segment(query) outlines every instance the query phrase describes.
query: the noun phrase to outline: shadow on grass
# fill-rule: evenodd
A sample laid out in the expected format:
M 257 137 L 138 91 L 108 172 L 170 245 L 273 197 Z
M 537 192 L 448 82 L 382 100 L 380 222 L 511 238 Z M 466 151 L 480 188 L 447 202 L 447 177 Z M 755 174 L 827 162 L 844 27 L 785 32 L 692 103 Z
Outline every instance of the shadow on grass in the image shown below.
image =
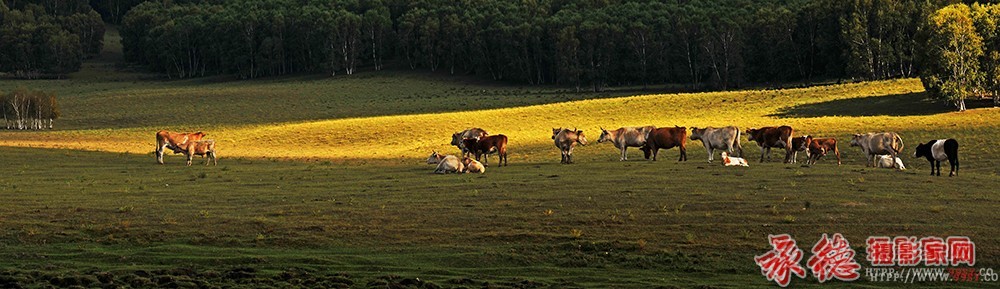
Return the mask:
M 928 94 L 924 92 L 880 96 L 835 100 L 826 102 L 809 104 L 783 108 L 777 113 L 768 116 L 787 118 L 800 118 L 830 116 L 907 116 L 930 115 L 955 111 L 954 107 L 945 105 L 940 101 L 929 98 Z M 971 109 L 987 107 L 992 107 L 992 100 L 966 100 L 967 109 Z

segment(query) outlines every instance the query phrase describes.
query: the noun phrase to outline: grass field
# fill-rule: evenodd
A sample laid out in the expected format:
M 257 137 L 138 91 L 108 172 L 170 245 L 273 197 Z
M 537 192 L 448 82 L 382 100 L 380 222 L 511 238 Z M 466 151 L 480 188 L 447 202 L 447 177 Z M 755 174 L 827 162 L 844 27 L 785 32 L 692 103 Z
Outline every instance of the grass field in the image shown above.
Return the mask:
M 1000 269 L 1000 230 L 996 229 L 1000 164 L 994 135 L 1000 134 L 1000 108 L 979 108 L 959 113 L 926 99 L 919 81 L 913 79 L 777 90 L 626 96 L 633 93 L 576 94 L 557 88 L 525 88 L 486 83 L 472 79 L 396 71 L 333 77 L 304 76 L 254 81 L 204 80 L 165 81 L 117 67 L 113 41 L 107 53 L 67 80 L 0 81 L 0 91 L 22 86 L 57 91 L 65 115 L 51 132 L 0 131 L 0 201 L 0 286 L 169 287 L 377 287 L 391 285 L 463 287 L 770 287 L 751 258 L 768 251 L 767 234 L 790 233 L 807 252 L 822 233 L 843 233 L 858 253 L 857 261 L 866 267 L 864 241 L 869 235 L 970 236 L 976 243 L 977 267 Z M 689 143 L 689 162 L 676 163 L 677 150 L 664 151 L 659 162 L 644 161 L 634 148 L 631 161 L 619 163 L 612 145 L 596 143 L 600 128 L 653 124 L 659 126 L 792 125 L 799 134 L 839 138 L 845 164 L 838 167 L 829 156 L 813 167 L 751 161 L 751 167 L 734 169 L 708 163 L 700 142 Z M 851 133 L 885 130 L 901 133 L 909 156 L 918 142 L 951 136 L 962 142 L 960 177 L 930 177 L 926 161 L 904 157 L 908 171 L 865 168 L 860 150 L 846 146 Z M 431 150 L 455 152 L 447 145 L 451 133 L 474 126 L 510 136 L 511 165 L 480 175 L 433 175 L 424 161 Z M 154 164 L 152 133 L 161 129 L 204 131 L 219 142 L 220 165 L 184 167 L 182 157 L 168 155 L 165 166 Z M 593 144 L 576 149 L 576 165 L 560 165 L 550 138 L 550 127 L 576 127 L 584 130 Z M 812 278 L 791 281 L 797 287 L 912 285 L 868 282 L 819 284 Z M 982 283 L 921 283 L 917 285 L 943 287 L 982 287 Z M 760 151 L 744 139 L 748 157 Z

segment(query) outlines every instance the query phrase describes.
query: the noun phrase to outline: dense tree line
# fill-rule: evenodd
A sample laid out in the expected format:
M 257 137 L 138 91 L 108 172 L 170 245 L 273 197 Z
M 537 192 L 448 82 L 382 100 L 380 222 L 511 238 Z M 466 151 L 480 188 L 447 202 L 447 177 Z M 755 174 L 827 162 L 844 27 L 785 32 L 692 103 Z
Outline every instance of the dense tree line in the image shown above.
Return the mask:
M 0 52 L 0 72 L 6 72 L 18 77 L 33 78 L 46 74 L 62 74 L 78 70 L 82 59 L 101 52 L 105 27 L 99 15 L 88 5 L 87 1 L 50 0 L 40 1 L 0 1 Z
M 2 113 L 6 129 L 31 130 L 52 129 L 54 120 L 60 118 L 60 110 L 54 94 L 40 91 L 31 91 L 24 88 L 19 88 L 9 93 L 4 93 L 0 92 L 0 113 Z
M 920 37 L 922 56 L 925 69 L 921 75 L 922 83 L 933 95 L 952 104 L 959 110 L 965 110 L 965 98 L 992 96 L 995 104 L 1000 104 L 1000 34 L 1000 4 L 980 5 L 954 4 L 938 10 L 926 19 Z

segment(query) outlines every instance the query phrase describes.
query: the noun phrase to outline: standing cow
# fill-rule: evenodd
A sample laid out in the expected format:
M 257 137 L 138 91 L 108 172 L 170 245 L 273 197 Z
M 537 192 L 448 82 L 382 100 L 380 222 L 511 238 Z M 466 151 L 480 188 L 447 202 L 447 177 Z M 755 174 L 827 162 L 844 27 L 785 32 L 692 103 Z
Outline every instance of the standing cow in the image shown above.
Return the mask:
M 761 148 L 761 155 L 760 162 L 764 162 L 764 156 L 766 155 L 769 162 L 771 159 L 771 148 L 784 148 L 786 151 L 784 162 L 790 164 L 793 153 L 792 141 L 793 133 L 793 129 L 789 126 L 781 126 L 779 127 L 763 127 L 759 129 L 748 129 L 746 132 L 750 141 L 755 141 Z
M 459 148 L 463 155 L 465 155 L 469 153 L 468 149 L 464 146 L 463 139 L 479 139 L 488 136 L 487 132 L 481 128 L 470 128 L 463 131 L 454 133 L 452 137 L 451 145 L 455 146 Z
M 670 149 L 674 147 L 679 147 L 680 153 L 679 161 L 686 161 L 687 159 L 686 151 L 687 131 L 686 127 L 680 127 L 676 126 L 673 128 L 657 128 L 650 133 L 645 146 L 640 148 L 644 153 L 645 159 L 650 159 L 650 155 L 652 155 L 652 160 L 656 162 L 659 149 Z
M 701 140 L 708 153 L 708 162 L 711 163 L 714 159 L 714 150 L 718 149 L 726 151 L 731 156 L 742 156 L 742 148 L 740 142 L 740 130 L 734 126 L 726 126 L 728 127 L 716 128 L 711 127 L 703 128 L 692 127 L 690 137 L 691 140 Z
M 620 161 L 627 161 L 627 147 L 645 147 L 649 134 L 656 128 L 652 126 L 645 126 L 643 127 L 624 127 L 611 131 L 601 128 L 602 133 L 597 143 L 612 142 L 616 148 L 620 149 Z
M 808 148 L 808 157 L 807 164 L 810 165 L 815 164 L 818 159 L 826 155 L 828 152 L 833 151 L 837 157 L 838 165 L 841 165 L 841 158 L 837 144 L 836 138 L 815 138 L 810 141 Z
M 561 163 L 566 164 L 573 163 L 572 158 L 573 149 L 578 142 L 581 145 L 587 145 L 587 141 L 582 130 L 578 130 L 576 129 L 572 130 L 560 128 L 556 130 L 554 127 L 552 138 L 556 147 L 560 149 L 562 157 Z
M 855 146 L 861 147 L 862 151 L 866 154 L 867 160 L 866 166 L 877 167 L 875 155 L 890 155 L 894 160 L 903 149 L 903 141 L 899 135 L 893 132 L 882 132 L 878 133 L 854 134 L 850 144 L 853 148 Z
M 798 152 L 806 152 L 807 158 L 807 165 L 809 158 L 810 154 L 808 148 L 813 139 L 810 135 L 803 136 L 797 137 L 792 138 L 792 154 L 791 163 L 797 163 L 797 156 Z
M 487 167 L 488 165 L 489 154 L 496 152 L 498 155 L 498 166 L 507 166 L 507 148 L 508 138 L 502 134 L 497 134 L 499 135 L 487 136 L 477 140 L 475 139 L 467 139 L 463 140 L 464 146 L 468 149 L 470 153 L 474 154 L 477 161 L 480 161 L 482 155 L 486 155 L 482 160 Z
M 913 157 L 924 157 L 931 163 L 931 175 L 935 175 L 935 166 L 937 171 L 937 176 L 941 176 L 941 161 L 947 159 L 951 167 L 949 176 L 956 176 L 959 168 L 958 151 L 959 145 L 956 139 L 941 139 L 937 140 L 932 140 L 927 143 L 922 143 L 917 146 Z
M 155 153 L 158 164 L 163 164 L 163 159 L 164 151 L 167 147 L 176 153 L 180 153 L 184 151 L 179 147 L 188 142 L 201 140 L 206 134 L 202 132 L 190 133 L 177 133 L 165 130 L 162 130 L 156 133 L 156 144 Z

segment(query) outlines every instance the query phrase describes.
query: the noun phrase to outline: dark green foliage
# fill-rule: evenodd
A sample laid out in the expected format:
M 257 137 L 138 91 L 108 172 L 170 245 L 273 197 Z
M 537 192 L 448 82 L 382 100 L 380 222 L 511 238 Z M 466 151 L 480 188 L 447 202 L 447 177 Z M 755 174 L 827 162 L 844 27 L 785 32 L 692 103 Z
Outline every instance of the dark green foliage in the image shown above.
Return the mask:
M 34 1 L 42 4 L 26 4 L 20 1 L 13 1 L 14 6 L 4 2 L 0 10 L 0 52 L 0 73 L 11 73 L 14 77 L 29 78 L 36 78 L 46 75 L 59 75 L 79 70 L 83 58 L 95 55 L 101 51 L 105 27 L 98 14 L 89 8 L 85 1 Z

